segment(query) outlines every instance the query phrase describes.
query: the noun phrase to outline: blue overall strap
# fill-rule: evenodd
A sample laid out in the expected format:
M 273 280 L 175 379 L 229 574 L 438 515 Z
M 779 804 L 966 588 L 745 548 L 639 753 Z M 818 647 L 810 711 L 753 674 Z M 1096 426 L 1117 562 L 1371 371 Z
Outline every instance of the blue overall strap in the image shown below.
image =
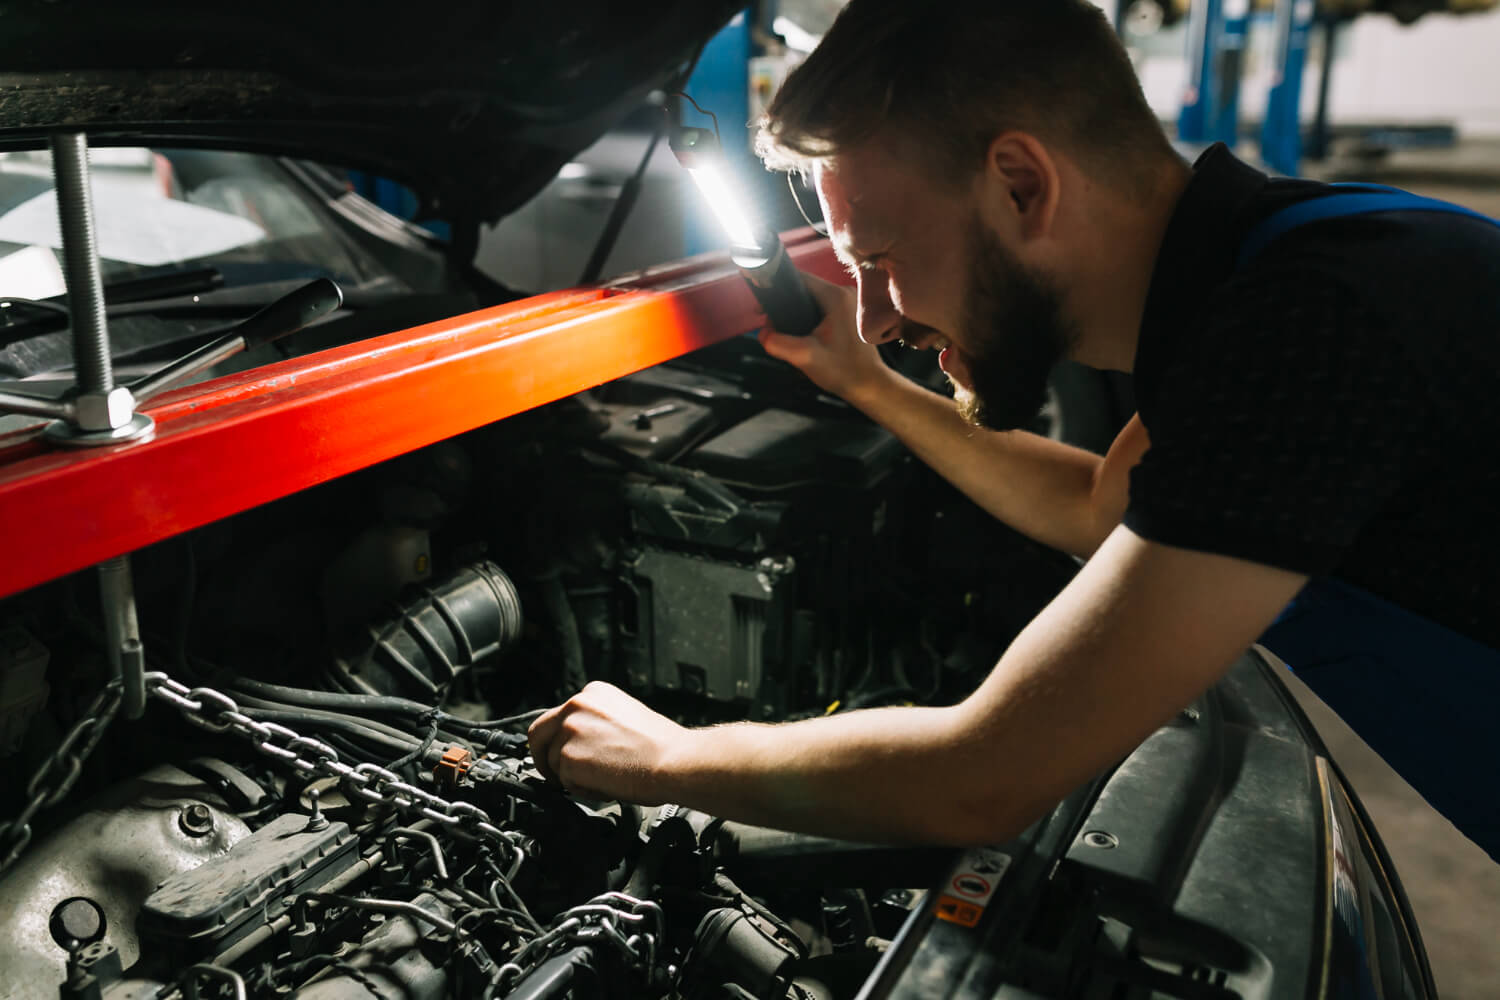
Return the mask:
M 1392 211 L 1424 211 L 1462 215 L 1500 226 L 1500 221 L 1458 205 L 1376 185 L 1331 185 L 1337 192 L 1299 202 L 1270 215 L 1255 226 L 1243 240 L 1236 261 L 1236 268 L 1242 267 L 1278 238 L 1297 228 L 1327 219 Z
M 1326 577 L 1312 579 L 1260 639 L 1424 797 L 1467 836 L 1500 862 L 1500 797 L 1494 794 L 1497 755 L 1494 747 L 1492 709 L 1500 700 L 1500 651 L 1356 587 Z M 1290 230 L 1327 219 L 1389 211 L 1424 211 L 1463 215 L 1500 226 L 1499 221 L 1456 205 L 1376 185 L 1333 185 L 1335 192 L 1291 205 L 1262 220 L 1243 240 L 1235 267 L 1242 266 Z
M 1500 702 L 1500 651 L 1365 591 L 1332 578 L 1311 579 L 1260 640 L 1370 745 L 1381 757 L 1463 833 L 1500 862 L 1500 797 L 1495 794 L 1497 774 L 1493 706 Z

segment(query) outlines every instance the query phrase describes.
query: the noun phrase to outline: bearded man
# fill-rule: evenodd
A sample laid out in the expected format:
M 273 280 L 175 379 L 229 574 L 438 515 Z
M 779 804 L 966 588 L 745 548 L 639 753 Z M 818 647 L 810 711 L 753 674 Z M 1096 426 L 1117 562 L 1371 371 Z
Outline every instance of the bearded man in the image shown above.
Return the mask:
M 1189 704 L 1257 640 L 1287 661 L 1470 838 L 1500 857 L 1500 799 L 1474 790 L 1493 781 L 1497 754 L 1487 732 L 1500 689 L 1500 546 L 1493 526 L 1500 475 L 1500 227 L 1454 208 L 1387 191 L 1348 191 L 1303 181 L 1269 179 L 1216 146 L 1190 167 L 1170 147 L 1107 20 L 1088 0 L 998 0 L 926 4 L 852 0 L 816 51 L 788 79 L 761 126 L 760 147 L 770 167 L 813 171 L 835 248 L 852 270 L 858 292 L 814 282 L 827 318 L 808 339 L 762 332 L 764 348 L 869 415 L 985 509 L 1033 538 L 1087 560 L 1073 581 L 1018 637 L 976 692 L 955 706 L 882 708 L 786 724 L 684 729 L 607 684 L 595 684 L 537 720 L 529 735 L 538 767 L 571 788 L 647 803 L 673 801 L 727 818 L 852 839 L 984 844 L 1011 838 Z M 1018 430 L 1042 404 L 1049 369 L 1061 358 L 1133 374 L 1139 410 L 1103 458 Z M 939 352 L 959 405 L 892 372 L 874 346 L 894 339 Z

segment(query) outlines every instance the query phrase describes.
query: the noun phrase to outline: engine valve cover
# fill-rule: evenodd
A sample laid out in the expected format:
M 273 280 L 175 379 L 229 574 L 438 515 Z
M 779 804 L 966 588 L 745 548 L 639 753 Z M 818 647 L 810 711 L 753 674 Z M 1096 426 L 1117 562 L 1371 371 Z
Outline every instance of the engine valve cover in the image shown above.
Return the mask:
M 193 951 L 226 948 L 260 923 L 278 915 L 278 901 L 295 893 L 315 890 L 353 861 L 358 843 L 346 824 L 338 822 L 310 830 L 307 816 L 286 813 L 239 842 L 230 852 L 168 879 L 146 900 L 137 925 L 143 939 L 189 947 Z

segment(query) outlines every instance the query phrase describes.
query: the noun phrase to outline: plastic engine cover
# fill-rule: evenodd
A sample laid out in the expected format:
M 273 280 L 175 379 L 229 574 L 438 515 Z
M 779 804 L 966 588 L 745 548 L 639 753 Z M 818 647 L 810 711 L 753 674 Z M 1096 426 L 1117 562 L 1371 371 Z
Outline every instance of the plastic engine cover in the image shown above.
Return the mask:
M 308 830 L 308 816 L 286 813 L 241 841 L 232 850 L 193 869 L 169 878 L 145 902 L 137 924 L 142 938 L 196 951 L 222 950 L 259 924 L 278 915 L 277 901 L 294 893 L 315 890 L 348 865 L 357 852 L 357 842 L 345 823 L 330 823 L 320 829 Z

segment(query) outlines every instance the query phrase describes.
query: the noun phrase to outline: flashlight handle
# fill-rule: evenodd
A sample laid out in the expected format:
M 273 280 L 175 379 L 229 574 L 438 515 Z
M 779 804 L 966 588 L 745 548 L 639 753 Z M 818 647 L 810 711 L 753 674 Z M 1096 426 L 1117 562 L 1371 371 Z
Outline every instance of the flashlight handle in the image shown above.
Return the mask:
M 800 336 L 807 336 L 823 319 L 823 311 L 812 295 L 801 273 L 792 262 L 784 247 L 777 239 L 773 253 L 768 256 L 764 263 L 752 267 L 740 264 L 740 270 L 774 329 L 782 333 Z

